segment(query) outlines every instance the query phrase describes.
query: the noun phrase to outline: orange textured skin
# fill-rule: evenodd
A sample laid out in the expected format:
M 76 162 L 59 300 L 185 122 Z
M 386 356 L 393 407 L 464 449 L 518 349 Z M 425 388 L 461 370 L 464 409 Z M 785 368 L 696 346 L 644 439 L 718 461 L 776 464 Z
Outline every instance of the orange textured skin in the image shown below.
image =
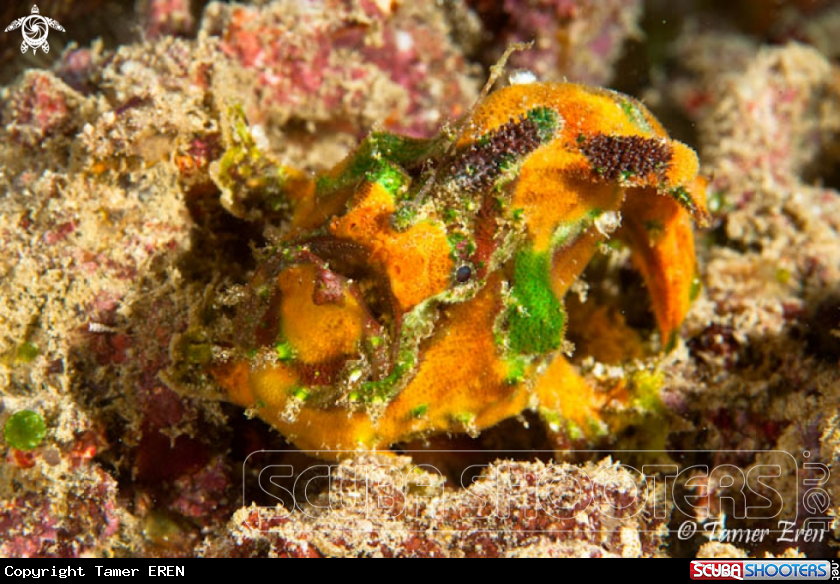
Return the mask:
M 495 312 L 492 308 L 499 303 L 500 282 L 498 278 L 495 283 L 487 286 L 472 303 L 462 303 L 454 307 L 446 318 L 447 334 L 436 337 L 429 343 L 427 357 L 419 367 L 416 375 L 396 398 L 376 418 L 360 411 L 349 415 L 347 409 L 303 407 L 292 422 L 284 419 L 283 411 L 288 405 L 287 393 L 298 383 L 288 367 L 253 368 L 242 361 L 227 369 L 224 377 L 219 377 L 222 384 L 249 388 L 245 393 L 231 393 L 231 399 L 249 408 L 261 400 L 265 405 L 258 408 L 260 416 L 268 420 L 299 447 L 310 450 L 373 449 L 394 443 L 411 435 L 445 431 L 469 431 L 473 428 L 486 428 L 510 416 L 511 411 L 521 412 L 528 404 L 529 394 L 524 388 L 505 383 L 506 368 L 499 362 L 491 333 Z M 446 405 L 422 415 L 412 414 L 412 410 L 422 403 Z M 474 412 L 474 419 L 458 419 L 458 413 Z
M 355 242 L 368 247 L 370 251 L 370 262 L 386 273 L 392 285 L 392 291 L 401 309 L 407 310 L 417 305 L 423 300 L 443 291 L 448 287 L 453 266 L 449 254 L 449 245 L 444 227 L 436 222 L 421 222 L 402 232 L 397 231 L 390 225 L 390 218 L 395 209 L 393 198 L 377 183 L 367 183 L 359 189 L 364 194 L 343 216 L 334 218 L 329 225 L 330 233 L 340 239 Z

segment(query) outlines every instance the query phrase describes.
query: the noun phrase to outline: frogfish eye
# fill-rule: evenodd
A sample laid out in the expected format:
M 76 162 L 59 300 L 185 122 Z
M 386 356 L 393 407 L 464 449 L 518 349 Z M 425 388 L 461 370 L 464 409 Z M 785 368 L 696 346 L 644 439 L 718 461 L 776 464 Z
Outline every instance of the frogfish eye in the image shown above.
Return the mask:
M 455 278 L 458 283 L 466 283 L 470 279 L 472 275 L 472 269 L 468 266 L 461 266 L 456 270 Z

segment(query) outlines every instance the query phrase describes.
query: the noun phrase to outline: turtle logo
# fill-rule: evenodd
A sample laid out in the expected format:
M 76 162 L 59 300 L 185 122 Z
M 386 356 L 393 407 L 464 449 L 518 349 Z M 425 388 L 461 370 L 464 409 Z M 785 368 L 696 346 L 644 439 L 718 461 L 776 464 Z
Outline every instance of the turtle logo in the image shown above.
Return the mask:
M 48 27 L 65 33 L 65 29 L 56 21 L 47 17 L 40 15 L 37 5 L 33 5 L 30 15 L 13 21 L 4 31 L 7 32 L 22 27 L 23 42 L 21 46 L 21 52 L 25 54 L 30 46 L 33 50 L 34 55 L 40 47 L 46 55 L 49 51 L 49 44 L 47 43 Z

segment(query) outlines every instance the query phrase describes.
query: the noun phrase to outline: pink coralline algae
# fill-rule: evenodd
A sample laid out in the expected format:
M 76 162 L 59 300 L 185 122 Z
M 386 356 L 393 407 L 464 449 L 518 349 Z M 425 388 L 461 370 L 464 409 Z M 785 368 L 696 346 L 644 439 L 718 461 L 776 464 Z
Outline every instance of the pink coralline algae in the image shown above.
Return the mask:
M 166 35 L 185 36 L 191 33 L 196 25 L 191 12 L 190 0 L 141 0 L 137 5 L 137 12 L 143 23 L 146 37 L 150 39 L 156 39 Z
M 272 117 L 281 124 L 290 118 L 309 120 L 362 137 L 373 123 L 380 123 L 389 129 L 421 136 L 431 135 L 443 121 L 459 116 L 474 98 L 474 88 L 463 83 L 463 76 L 469 67 L 450 38 L 448 25 L 434 8 L 404 4 L 392 11 L 390 3 L 363 3 L 354 7 L 349 3 L 331 0 L 318 10 L 312 10 L 304 4 L 289 0 L 263 7 L 211 5 L 204 24 L 205 33 L 221 36 L 221 52 L 233 59 L 255 78 L 256 104 L 247 112 L 250 119 L 261 123 Z
M 513 55 L 511 65 L 532 71 L 540 80 L 564 80 L 599 85 L 610 82 L 613 65 L 621 54 L 625 40 L 641 36 L 636 22 L 641 17 L 642 2 L 638 0 L 507 0 L 500 2 L 481 0 L 468 0 L 494 35 L 493 44 L 499 51 L 512 42 L 535 42 L 532 50 Z
M 62 134 L 72 136 L 78 129 L 78 118 L 74 112 L 81 97 L 50 73 L 35 70 L 27 72 L 19 83 L 12 88 L 3 90 L 5 105 L 2 112 L 2 117 L 12 138 L 32 148 L 39 148 L 43 140 Z
M 0 554 L 4 557 L 76 557 L 92 550 L 115 535 L 120 525 L 116 481 L 108 474 L 88 461 L 84 481 L 66 489 L 54 489 L 49 492 L 27 492 L 4 502 L 0 510 L 0 531 L 4 534 L 0 546 Z M 36 461 L 40 467 L 48 467 L 48 463 L 42 458 Z M 32 468 L 23 472 L 38 475 L 39 469 Z
M 231 512 L 230 505 L 236 498 L 237 492 L 232 488 L 231 470 L 222 457 L 216 457 L 196 473 L 183 475 L 175 481 L 173 490 L 177 495 L 170 504 L 171 508 L 186 517 L 205 518 L 213 516 L 218 520 L 224 520 Z

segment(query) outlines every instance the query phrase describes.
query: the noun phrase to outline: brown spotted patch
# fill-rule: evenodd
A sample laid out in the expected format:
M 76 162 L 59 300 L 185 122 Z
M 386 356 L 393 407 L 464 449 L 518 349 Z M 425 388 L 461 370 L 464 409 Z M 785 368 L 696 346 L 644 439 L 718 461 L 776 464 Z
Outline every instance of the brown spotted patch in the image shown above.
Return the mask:
M 490 132 L 458 154 L 451 167 L 450 171 L 459 187 L 466 189 L 483 189 L 491 186 L 498 177 L 502 169 L 501 163 L 512 158 L 518 158 L 531 153 L 542 144 L 539 125 L 531 119 L 521 115 L 518 119 L 512 119 Z
M 672 152 L 665 139 L 647 138 L 640 136 L 611 136 L 603 134 L 597 134 L 581 144 L 581 151 L 587 157 L 596 176 L 604 180 L 611 181 L 621 178 L 643 177 L 664 172 L 671 160 Z

